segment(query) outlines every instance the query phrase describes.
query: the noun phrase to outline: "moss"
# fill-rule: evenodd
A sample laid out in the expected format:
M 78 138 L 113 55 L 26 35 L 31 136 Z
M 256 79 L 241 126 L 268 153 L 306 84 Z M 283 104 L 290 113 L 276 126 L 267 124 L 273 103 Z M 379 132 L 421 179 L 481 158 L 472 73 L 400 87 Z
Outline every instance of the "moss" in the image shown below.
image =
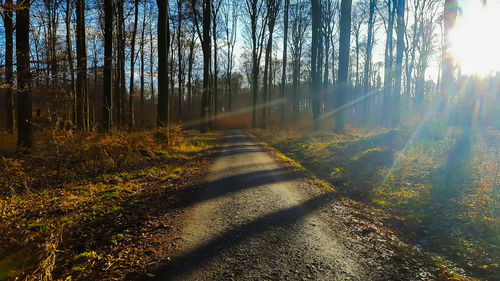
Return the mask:
M 119 198 L 121 196 L 115 192 L 107 192 L 100 196 L 104 200 L 115 200 Z
M 98 255 L 97 254 L 95 251 L 88 251 L 81 253 L 73 257 L 73 260 L 76 262 L 84 262 L 94 258 Z
M 38 232 L 47 232 L 49 229 L 50 228 L 50 224 L 46 222 L 34 222 L 36 223 L 32 223 L 28 224 L 28 230 Z
M 109 213 L 113 214 L 117 214 L 123 212 L 123 208 L 118 206 L 113 206 L 109 211 Z
M 72 271 L 77 272 L 85 271 L 86 269 L 86 267 L 80 266 L 74 266 L 73 268 L 72 266 Z
M 391 203 L 387 201 L 383 200 L 381 200 L 373 199 L 372 202 L 374 204 L 377 206 L 382 207 L 387 207 L 391 206 Z
M 125 238 L 125 235 L 121 233 L 118 234 L 114 235 L 113 235 L 111 239 L 111 243 L 115 245 L 119 245 L 117 244 Z

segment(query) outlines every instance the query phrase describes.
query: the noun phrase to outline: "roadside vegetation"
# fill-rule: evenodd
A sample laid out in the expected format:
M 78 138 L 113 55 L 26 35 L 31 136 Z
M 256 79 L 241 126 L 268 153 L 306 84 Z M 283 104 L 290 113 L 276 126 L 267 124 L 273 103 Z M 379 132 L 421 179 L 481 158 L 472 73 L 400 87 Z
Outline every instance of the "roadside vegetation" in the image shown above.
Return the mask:
M 497 187 L 500 164 L 499 150 L 500 131 L 492 128 L 476 128 L 466 132 L 463 127 L 449 126 L 439 122 L 434 122 L 422 127 L 408 126 L 399 129 L 370 131 L 349 127 L 344 135 L 324 132 L 315 133 L 277 130 L 255 130 L 254 134 L 260 139 L 327 182 L 342 195 L 370 205 L 375 211 L 395 215 L 383 222 L 396 230 L 408 241 L 453 261 L 472 275 L 490 280 L 496 280 L 500 274 L 500 194 Z
M 0 166 L 0 280 L 49 280 L 53 279 L 90 280 L 107 280 L 129 278 L 146 274 L 147 268 L 168 256 L 169 247 L 155 247 L 174 239 L 176 205 L 189 193 L 186 189 L 194 187 L 199 183 L 218 139 L 218 133 L 202 134 L 191 132 L 183 132 L 180 126 L 170 133 L 168 142 L 165 131 L 146 131 L 128 132 L 116 130 L 105 135 L 94 132 L 75 132 L 71 130 L 57 130 L 38 133 L 35 149 L 28 151 L 18 151 L 11 135 L 2 135 Z

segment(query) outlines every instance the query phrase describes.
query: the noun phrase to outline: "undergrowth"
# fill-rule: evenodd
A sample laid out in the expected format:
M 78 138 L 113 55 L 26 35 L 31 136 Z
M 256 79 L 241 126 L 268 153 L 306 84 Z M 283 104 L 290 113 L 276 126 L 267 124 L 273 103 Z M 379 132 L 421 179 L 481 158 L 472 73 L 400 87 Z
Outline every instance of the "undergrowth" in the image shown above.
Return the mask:
M 96 249 L 81 250 L 73 244 L 88 243 L 94 240 L 106 240 L 105 247 L 117 247 L 126 236 L 117 230 L 123 227 L 123 218 L 132 216 L 134 208 L 143 208 L 145 193 L 154 198 L 189 181 L 190 176 L 197 173 L 199 160 L 209 155 L 217 143 L 218 135 L 214 133 L 202 135 L 177 128 L 170 132 L 168 144 L 166 131 L 145 131 L 129 132 L 114 130 L 107 134 L 61 130 L 37 132 L 37 142 L 33 150 L 20 152 L 15 150 L 14 140 L 4 135 L 0 139 L 10 141 L 0 144 L 0 280 L 10 279 L 31 280 L 52 280 L 54 272 L 60 277 L 82 279 L 90 272 L 89 267 L 99 260 L 107 260 L 112 258 L 101 251 L 103 246 L 92 246 Z M 106 216 L 119 225 L 109 225 L 103 233 L 110 233 L 90 238 L 84 233 L 95 232 L 102 226 Z M 87 238 L 82 240 L 77 238 L 82 235 Z
M 407 127 L 395 130 L 362 131 L 350 127 L 348 133 L 340 135 L 326 132 L 309 133 L 305 132 L 276 130 L 255 130 L 254 134 L 284 155 L 328 182 L 338 191 L 350 197 L 369 204 L 375 208 L 403 217 L 405 221 L 396 226 L 424 248 L 445 255 L 479 277 L 490 279 L 500 276 L 500 180 L 500 131 L 492 129 L 466 130 L 462 128 L 445 126 L 441 123 L 436 122 L 419 128 Z

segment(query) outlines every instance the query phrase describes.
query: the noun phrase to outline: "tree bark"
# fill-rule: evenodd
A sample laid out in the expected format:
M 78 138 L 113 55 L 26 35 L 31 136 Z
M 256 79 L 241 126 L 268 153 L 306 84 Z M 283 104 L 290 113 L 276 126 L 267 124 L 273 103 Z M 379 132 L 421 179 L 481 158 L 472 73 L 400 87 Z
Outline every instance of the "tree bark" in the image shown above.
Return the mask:
M 178 108 L 179 120 L 182 120 L 182 108 L 183 86 L 183 76 L 182 69 L 183 71 L 182 60 L 183 60 L 182 53 L 182 49 L 183 47 L 181 41 L 181 36 L 182 14 L 182 2 L 181 0 L 177 0 L 178 21 L 177 25 L 177 38 L 178 72 Z
M 395 77 L 394 96 L 392 125 L 394 126 L 399 123 L 400 119 L 400 105 L 401 89 L 402 67 L 404 47 L 404 39 L 405 25 L 404 20 L 405 0 L 397 0 L 397 43 L 396 54 Z
M 112 51 L 113 39 L 113 0 L 104 0 L 104 11 L 105 15 L 104 24 L 104 58 L 103 81 L 103 129 L 108 132 L 111 128 L 112 120 L 113 103 L 112 82 L 112 65 L 113 55 Z
M 163 0 L 157 0 L 158 10 L 158 92 L 157 125 L 161 127 L 168 126 L 169 121 L 168 110 L 169 105 L 168 84 L 169 79 L 168 74 L 168 55 L 170 42 L 170 34 L 168 18 L 168 3 Z
M 280 125 L 282 128 L 284 124 L 285 114 L 285 100 L 286 78 L 287 58 L 288 36 L 288 24 L 289 10 L 290 0 L 285 0 L 284 9 L 284 31 L 283 46 L 282 73 L 281 80 L 280 95 L 282 99 L 280 109 Z
M 125 74 L 125 39 L 124 32 L 125 28 L 124 17 L 124 0 L 118 0 L 118 17 L 116 26 L 118 30 L 117 35 L 117 47 L 118 51 L 117 66 L 117 70 L 119 74 L 117 84 L 118 88 L 119 102 L 120 107 L 119 110 L 119 117 L 118 121 L 119 125 L 126 123 L 125 110 L 126 97 Z
M 13 5 L 12 0 L 6 0 L 5 3 L 6 8 L 3 14 L 3 18 L 5 31 L 5 75 L 7 86 L 5 98 L 6 119 L 7 123 L 7 131 L 12 134 L 15 130 L 15 112 L 14 108 L 15 102 L 13 91 L 14 84 L 13 83 L 13 16 L 13 11 L 12 13 Z
M 144 126 L 144 102 L 145 80 L 145 62 L 144 58 L 145 54 L 144 50 L 145 44 L 145 37 L 146 15 L 146 7 L 147 3 L 148 2 L 144 1 L 143 12 L 142 29 L 141 33 L 140 50 L 140 54 L 141 58 L 140 63 L 140 103 L 141 107 L 140 111 L 141 113 L 141 126 Z
M 135 47 L 137 31 L 139 7 L 139 0 L 135 0 L 134 7 L 134 20 L 132 34 L 131 44 L 130 65 L 131 68 L 129 88 L 129 114 L 128 118 L 129 128 L 133 128 L 135 124 L 134 115 L 134 91 L 135 57 Z
M 389 121 L 391 117 L 389 108 L 391 108 L 393 75 L 392 71 L 393 57 L 393 38 L 394 20 L 395 4 L 398 0 L 387 0 L 388 20 L 388 24 L 386 41 L 385 52 L 384 80 L 384 84 L 383 107 L 386 110 L 383 110 L 383 119 Z
M 76 39 L 77 63 L 77 78 L 76 85 L 77 107 L 77 127 L 81 130 L 87 130 L 89 125 L 88 112 L 87 80 L 87 58 L 86 41 L 85 18 L 85 0 L 76 0 L 76 13 L 77 17 L 76 26 L 77 35 Z
M 313 123 L 313 127 L 315 131 L 319 130 L 319 115 L 320 105 L 319 100 L 320 79 L 319 68 L 320 62 L 318 58 L 319 56 L 320 38 L 321 12 L 321 8 L 319 0 L 311 0 L 312 6 L 312 31 L 311 54 L 311 91 L 312 105 Z
M 366 57 L 364 69 L 364 80 L 363 84 L 364 88 L 364 95 L 368 94 L 370 87 L 369 83 L 370 79 L 369 78 L 369 74 L 371 66 L 372 56 L 372 50 L 374 23 L 375 8 L 377 0 L 370 0 L 369 5 L 368 31 L 366 49 Z M 368 101 L 366 99 L 363 104 L 367 105 Z M 367 108 L 365 105 L 365 110 Z
M 193 28 L 192 32 L 192 36 L 191 39 L 189 43 L 188 66 L 187 86 L 188 102 L 188 111 L 191 111 L 192 103 L 192 73 L 194 61 L 195 38 L 195 31 Z
M 337 133 L 343 133 L 345 127 L 344 123 L 345 109 L 341 108 L 344 104 L 347 97 L 348 86 L 347 84 L 348 76 L 350 44 L 351 26 L 351 14 L 352 0 L 342 0 L 341 3 L 340 31 L 339 46 L 339 55 L 338 78 L 338 88 L 339 88 L 336 99 L 336 103 L 337 111 L 334 130 Z
M 201 113 L 201 117 L 200 132 L 205 134 L 208 130 L 208 124 L 209 120 L 208 116 L 210 103 L 209 98 L 211 93 L 210 76 L 211 47 L 210 29 L 211 21 L 211 0 L 203 0 L 203 34 L 202 39 L 203 65 L 203 87 L 202 94 Z
M 17 68 L 18 75 L 17 78 L 18 114 L 18 147 L 29 148 L 33 147 L 32 126 L 32 108 L 31 85 L 30 62 L 30 46 L 29 42 L 30 24 L 30 4 L 29 0 L 20 0 L 17 2 L 16 21 L 16 46 Z

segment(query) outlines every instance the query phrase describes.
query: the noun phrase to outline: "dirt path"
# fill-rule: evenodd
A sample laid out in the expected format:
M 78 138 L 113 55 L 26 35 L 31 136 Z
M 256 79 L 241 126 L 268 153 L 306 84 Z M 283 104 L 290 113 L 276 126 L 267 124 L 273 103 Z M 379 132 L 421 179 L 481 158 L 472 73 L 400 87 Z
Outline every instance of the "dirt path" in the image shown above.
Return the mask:
M 300 191 L 303 182 L 296 178 L 272 159 L 269 154 L 257 146 L 248 136 L 241 132 L 235 131 L 229 133 L 223 149 L 212 167 L 205 186 L 200 192 L 192 206 L 188 210 L 179 253 L 170 267 L 157 276 L 157 280 L 333 280 L 371 280 L 367 268 L 359 263 L 358 257 L 341 242 L 336 239 L 327 223 L 320 218 L 319 211 L 331 201 L 331 195 L 311 197 Z

